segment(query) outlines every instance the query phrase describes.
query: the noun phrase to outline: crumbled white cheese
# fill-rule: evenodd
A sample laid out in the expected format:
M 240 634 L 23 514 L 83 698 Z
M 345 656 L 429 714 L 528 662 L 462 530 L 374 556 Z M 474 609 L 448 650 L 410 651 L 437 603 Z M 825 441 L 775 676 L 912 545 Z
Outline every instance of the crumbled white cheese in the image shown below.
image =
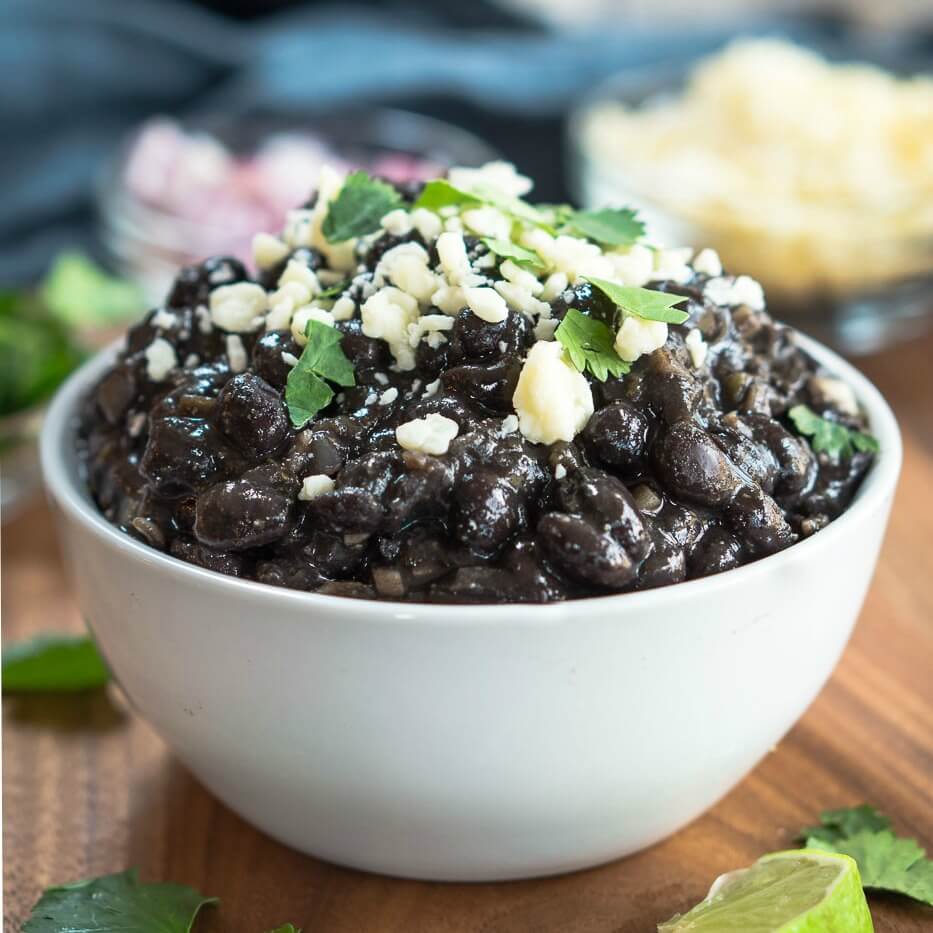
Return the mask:
M 334 270 L 324 268 L 320 268 L 316 270 L 317 277 L 322 286 L 330 287 L 344 281 L 347 277 L 344 273 Z
M 356 304 L 352 299 L 347 296 L 342 296 L 335 301 L 331 311 L 334 321 L 343 321 L 352 319 L 356 311 Z
M 332 314 L 328 310 L 312 305 L 296 309 L 291 321 L 291 333 L 296 342 L 302 346 L 307 344 L 306 330 L 309 321 L 317 321 L 332 327 L 335 322 Z
M 401 244 L 386 251 L 377 266 L 375 273 L 376 285 L 382 285 L 387 281 L 414 297 L 422 304 L 429 304 L 432 295 L 443 283 L 429 268 L 429 255 L 420 244 L 413 242 Z
M 534 297 L 531 291 L 519 285 L 509 281 L 498 281 L 493 285 L 496 290 L 506 301 L 509 307 L 521 312 L 529 317 L 548 316 L 550 309 L 548 304 Z
M 427 384 L 422 397 L 425 398 L 434 396 L 440 388 L 441 383 L 439 379 L 437 379 L 432 382 Z
M 348 272 L 356 267 L 355 240 L 351 239 L 341 243 L 332 243 L 324 236 L 322 228 L 329 211 L 331 201 L 336 198 L 343 186 L 345 179 L 344 174 L 325 164 L 320 170 L 317 181 L 317 199 L 311 212 L 310 229 L 308 233 L 308 243 L 298 245 L 309 245 L 319 250 L 327 258 L 330 268 L 344 272 Z
M 237 334 L 229 334 L 226 338 L 226 351 L 231 371 L 235 374 L 241 373 L 246 370 L 248 363 L 248 358 L 246 350 L 242 340 Z
M 544 283 L 540 297 L 543 301 L 548 302 L 554 301 L 563 291 L 567 289 L 569 283 L 566 274 L 562 272 L 555 272 L 548 276 Z
M 370 390 L 365 398 L 364 403 L 367 407 L 368 406 L 375 404 L 379 397 L 378 392 L 377 394 L 374 390 Z
M 536 340 L 541 341 L 548 341 L 553 339 L 553 336 L 560 322 L 560 320 L 541 317 L 535 326 L 534 333 Z
M 516 432 L 519 428 L 519 420 L 517 416 L 511 413 L 502 420 L 499 433 L 503 436 Z
M 442 314 L 427 314 L 420 317 L 408 327 L 409 342 L 412 348 L 416 348 L 421 340 L 427 335 L 436 334 L 443 331 L 448 331 L 452 329 L 455 322 L 453 318 Z
M 518 173 L 513 164 L 501 160 L 497 160 L 485 164 L 479 168 L 452 167 L 447 175 L 451 185 L 461 190 L 471 192 L 477 189 L 491 188 L 508 196 L 521 198 L 534 187 L 531 179 Z
M 815 376 L 810 379 L 810 387 L 842 412 L 856 417 L 859 413 L 858 402 L 854 392 L 847 382 L 835 378 L 819 376 Z
M 445 231 L 462 233 L 464 228 L 463 223 L 460 217 L 455 215 L 447 218 L 444 222 L 444 227 Z
M 608 258 L 597 245 L 586 240 L 566 235 L 552 237 L 543 230 L 537 228 L 524 231 L 521 238 L 522 245 L 534 251 L 555 270 L 564 273 L 571 282 L 582 276 L 589 276 L 607 278 L 612 275 L 612 267 Z
M 443 286 L 431 295 L 431 303 L 445 314 L 452 316 L 456 316 L 467 305 L 465 292 L 463 288 L 459 286 Z
M 388 385 L 389 381 L 389 377 L 385 373 L 380 371 L 374 373 L 374 377 L 377 383 L 381 385 Z
M 273 267 L 284 259 L 290 252 L 289 246 L 281 239 L 268 233 L 260 232 L 253 237 L 252 244 L 252 252 L 255 265 L 261 270 Z
M 464 279 L 471 274 L 471 268 L 464 240 L 462 234 L 448 231 L 443 233 L 437 238 L 436 247 L 441 267 L 450 285 L 458 285 L 463 284 Z
M 155 382 L 162 382 L 167 376 L 178 364 L 178 358 L 173 345 L 163 338 L 157 337 L 146 347 L 144 354 L 146 361 L 146 371 L 149 379 Z
M 559 481 L 566 477 L 567 471 L 563 464 L 558 463 L 554 470 L 554 478 Z
M 427 242 L 435 240 L 441 233 L 443 229 L 442 221 L 435 212 L 422 208 L 418 208 L 411 212 L 411 219 L 414 227 L 423 239 Z
M 521 433 L 531 442 L 549 444 L 560 440 L 571 441 L 584 426 L 595 410 L 592 395 L 587 379 L 563 358 L 563 347 L 555 341 L 539 341 L 533 345 L 523 366 L 513 398 L 513 404 L 518 415 Z
M 309 501 L 323 494 L 331 492 L 335 487 L 335 482 L 333 478 L 325 474 L 314 474 L 303 478 L 301 489 L 298 494 L 298 500 Z
M 267 331 L 280 330 L 288 330 L 290 327 L 294 309 L 293 303 L 289 300 L 285 300 L 273 305 L 267 314 L 265 320 L 265 327 Z
M 283 240 L 289 248 L 295 248 L 311 245 L 312 238 L 311 233 L 314 213 L 311 209 L 301 208 L 287 211 L 285 224 L 282 234 Z
M 417 299 L 395 287 L 386 286 L 367 299 L 361 308 L 362 331 L 365 336 L 385 340 L 399 370 L 405 371 L 415 369 L 415 359 L 413 350 L 408 341 L 408 326 L 416 321 L 419 312 Z
M 211 318 L 209 309 L 203 305 L 197 305 L 194 310 L 200 332 L 205 335 L 213 332 L 213 324 Z
M 633 315 L 627 315 L 624 320 L 616 336 L 614 345 L 617 353 L 624 361 L 633 362 L 641 356 L 652 352 L 663 346 L 667 340 L 668 330 L 667 323 L 661 322 L 644 320 Z
M 685 339 L 685 345 L 690 354 L 694 368 L 700 368 L 705 361 L 708 351 L 708 347 L 699 329 L 693 328 L 688 333 Z
M 290 259 L 278 281 L 279 289 L 291 283 L 299 284 L 305 288 L 311 298 L 320 293 L 321 287 L 315 272 L 308 267 L 306 263 L 296 259 Z
M 508 307 L 505 300 L 494 288 L 485 287 L 473 287 L 465 289 L 467 304 L 471 311 L 479 318 L 489 323 L 500 323 L 508 317 Z
M 400 237 L 408 235 L 413 230 L 413 224 L 412 219 L 406 210 L 400 208 L 389 212 L 381 219 L 380 224 L 383 229 L 391 235 Z
M 388 405 L 397 400 L 399 393 L 397 388 L 393 386 L 385 390 L 379 397 L 379 402 L 380 406 Z
M 461 217 L 465 227 L 475 234 L 486 237 L 505 239 L 509 239 L 511 235 L 512 220 L 501 211 L 491 205 L 484 205 L 479 207 L 464 210 Z
M 534 274 L 520 267 L 510 259 L 506 259 L 500 266 L 500 271 L 504 278 L 510 282 L 521 287 L 536 296 L 540 295 L 544 287 Z
M 712 277 L 710 278 L 722 276 L 723 269 L 721 261 L 717 252 L 711 248 L 704 248 L 697 254 L 692 263 L 694 269 L 697 273 Z
M 655 277 L 653 251 L 640 244 L 635 244 L 623 251 L 612 252 L 606 255 L 612 268 L 612 280 L 620 282 L 627 286 L 636 287 L 642 287 Z
M 155 327 L 161 330 L 169 330 L 174 328 L 178 324 L 178 319 L 176 315 L 164 309 L 160 309 L 150 318 L 150 323 Z
M 396 430 L 396 437 L 400 446 L 408 450 L 418 451 L 433 455 L 442 455 L 448 452 L 450 442 L 457 436 L 459 429 L 457 422 L 437 413 L 431 413 L 424 418 L 411 420 L 399 426 Z
M 267 308 L 268 299 L 266 291 L 256 283 L 240 282 L 215 288 L 210 294 L 210 313 L 213 324 L 228 332 L 244 333 L 256 330 L 263 324 L 263 316 Z
M 501 354 L 505 354 L 508 349 L 508 345 L 506 341 L 500 340 L 497 344 L 498 349 Z
M 190 353 L 185 359 L 184 364 L 185 369 L 192 369 L 198 366 L 200 362 L 200 357 L 194 353 Z
M 709 300 L 720 305 L 730 306 L 745 305 L 756 311 L 764 310 L 765 304 L 764 293 L 761 284 L 749 276 L 741 275 L 737 277 L 720 277 L 709 279 L 704 288 L 704 296 Z
M 474 268 L 484 270 L 492 269 L 496 264 L 496 255 L 490 251 L 479 256 L 474 260 L 473 265 Z
M 293 354 L 287 351 L 281 351 L 281 358 L 284 363 L 290 367 L 296 366 L 299 362 L 299 358 Z
M 653 278 L 660 280 L 669 280 L 682 284 L 692 280 L 694 272 L 689 263 L 694 251 L 689 247 L 656 250 L 654 254 L 654 269 Z

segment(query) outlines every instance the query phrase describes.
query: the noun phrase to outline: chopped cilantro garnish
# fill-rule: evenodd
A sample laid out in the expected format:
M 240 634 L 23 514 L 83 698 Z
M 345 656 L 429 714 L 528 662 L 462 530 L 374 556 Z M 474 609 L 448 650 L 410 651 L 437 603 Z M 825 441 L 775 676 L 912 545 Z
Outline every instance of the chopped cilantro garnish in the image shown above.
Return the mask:
M 495 207 L 513 218 L 537 226 L 550 229 L 547 217 L 534 206 L 516 197 L 507 194 L 487 185 L 477 185 L 469 190 L 457 188 L 445 179 L 437 179 L 427 183 L 418 199 L 414 203 L 413 208 L 425 208 L 436 212 L 446 207 L 461 207 L 472 204 L 485 204 Z
M 833 457 L 850 457 L 856 451 L 877 453 L 880 448 L 877 440 L 869 434 L 849 428 L 842 424 L 819 416 L 806 405 L 800 404 L 790 409 L 788 415 L 799 433 L 811 438 L 810 442 L 814 451 L 827 453 Z
M 422 208 L 436 212 L 446 207 L 457 206 L 473 203 L 481 203 L 481 198 L 470 193 L 457 188 L 445 179 L 436 179 L 426 183 L 421 193 L 413 205 L 413 209 Z
M 572 307 L 567 312 L 555 332 L 555 338 L 564 348 L 568 357 L 575 368 L 580 372 L 587 370 L 598 380 L 604 382 L 610 376 L 618 377 L 630 371 L 630 364 L 621 359 L 615 350 L 613 333 L 604 322 L 586 315 Z
M 631 245 L 644 235 L 645 226 L 632 208 L 607 208 L 599 210 L 575 212 L 564 219 L 560 232 L 590 239 L 600 245 L 614 247 Z
M 328 382 L 347 387 L 355 385 L 355 376 L 352 364 L 345 355 L 341 347 L 341 332 L 327 324 L 312 320 L 307 323 L 305 331 L 308 341 L 298 362 L 290 371 L 287 380 L 285 398 L 292 424 L 299 429 L 332 401 L 334 393 Z
M 864 805 L 855 808 L 827 811 L 821 814 L 821 826 L 805 828 L 801 834 L 808 848 L 841 853 L 854 858 L 858 865 L 863 887 L 902 894 L 929 905 L 933 905 L 933 863 L 914 839 L 897 836 L 890 830 L 890 821 L 872 807 Z
M 128 871 L 46 889 L 22 928 L 24 933 L 60 933 L 65 930 L 86 933 L 155 933 L 189 933 L 201 908 L 218 902 L 217 898 L 205 897 L 190 887 L 169 883 L 143 884 L 138 881 L 135 870 Z
M 351 280 L 349 279 L 337 283 L 321 291 L 316 297 L 326 299 L 336 297 L 342 294 L 351 284 Z
M 585 277 L 588 282 L 597 288 L 625 313 L 647 320 L 681 325 L 689 316 L 687 312 L 675 308 L 675 306 L 687 300 L 684 296 L 631 286 L 625 286 L 603 279 Z
M 336 198 L 332 201 L 322 226 L 322 232 L 329 242 L 336 243 L 371 233 L 379 229 L 381 220 L 387 213 L 402 206 L 403 200 L 398 191 L 388 183 L 373 178 L 363 171 L 356 171 L 348 176 Z
M 545 269 L 545 264 L 537 254 L 509 240 L 486 237 L 481 241 L 496 255 L 504 259 L 510 259 L 520 266 L 536 271 Z

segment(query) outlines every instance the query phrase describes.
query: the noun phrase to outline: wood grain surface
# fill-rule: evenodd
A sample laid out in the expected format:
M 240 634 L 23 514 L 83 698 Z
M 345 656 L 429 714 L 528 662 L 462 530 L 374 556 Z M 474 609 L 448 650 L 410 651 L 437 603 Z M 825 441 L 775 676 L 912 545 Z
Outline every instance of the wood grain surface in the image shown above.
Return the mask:
M 312 933 L 641 933 L 700 899 L 718 873 L 748 864 L 764 852 L 791 845 L 794 830 L 813 821 L 821 809 L 870 801 L 894 818 L 895 827 L 933 846 L 933 337 L 861 363 L 892 402 L 905 432 L 905 466 L 882 558 L 854 637 L 829 685 L 799 723 L 746 780 L 711 811 L 672 838 L 644 852 L 597 869 L 555 879 L 501 884 L 451 885 L 391 880 L 330 866 L 270 841 L 215 800 L 179 765 L 146 725 L 127 712 L 116 692 L 56 698 L 6 697 L 3 702 L 4 933 L 17 932 L 44 886 L 136 865 L 145 880 L 175 880 L 222 898 L 221 908 L 204 912 L 198 933 L 260 933 L 288 920 Z M 11 641 L 42 630 L 80 629 L 45 508 L 39 503 L 2 530 L 3 639 Z M 871 902 L 877 932 L 933 931 L 933 910 L 874 895 Z

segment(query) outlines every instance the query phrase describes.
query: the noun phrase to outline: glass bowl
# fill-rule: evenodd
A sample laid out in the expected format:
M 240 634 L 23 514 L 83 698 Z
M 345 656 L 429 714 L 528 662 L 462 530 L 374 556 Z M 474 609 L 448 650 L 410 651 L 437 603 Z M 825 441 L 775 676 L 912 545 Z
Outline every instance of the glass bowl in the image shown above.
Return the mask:
M 104 243 L 117 270 L 140 285 L 150 303 L 160 302 L 180 266 L 214 255 L 234 255 L 252 266 L 251 241 L 255 232 L 281 230 L 287 210 L 299 206 L 313 191 L 320 166 L 330 163 L 347 169 L 363 168 L 399 182 L 427 179 L 455 164 L 475 166 L 498 157 L 496 151 L 473 134 L 442 121 L 412 113 L 384 108 L 347 108 L 332 114 L 311 116 L 264 114 L 204 117 L 186 122 L 157 118 L 140 126 L 124 143 L 99 178 L 97 198 Z
M 719 216 L 707 209 L 701 214 L 665 195 L 664 177 L 655 169 L 636 171 L 606 150 L 605 115 L 620 104 L 635 111 L 681 94 L 691 74 L 692 66 L 627 72 L 597 87 L 571 115 L 567 129 L 571 188 L 578 201 L 586 207 L 627 204 L 640 209 L 650 237 L 665 245 L 711 246 L 718 251 L 728 271 L 752 275 L 764 284 L 771 313 L 849 354 L 867 353 L 926 331 L 933 321 L 933 233 L 885 237 L 863 236 L 864 220 L 845 208 L 813 215 L 814 226 L 831 235 L 810 236 L 807 223 L 788 224 L 756 204 L 745 201 Z M 701 173 L 692 182 L 703 185 Z

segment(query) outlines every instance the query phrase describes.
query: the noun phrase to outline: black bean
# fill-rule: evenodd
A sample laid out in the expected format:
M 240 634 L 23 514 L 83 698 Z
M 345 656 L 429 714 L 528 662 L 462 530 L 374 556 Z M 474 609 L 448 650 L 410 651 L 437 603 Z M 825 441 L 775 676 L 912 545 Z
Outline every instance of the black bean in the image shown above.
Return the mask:
M 259 376 L 281 392 L 285 387 L 292 365 L 283 359 L 283 353 L 300 358 L 302 350 L 289 331 L 267 331 L 254 344 L 252 354 L 252 367 Z
M 522 495 L 510 484 L 493 472 L 485 471 L 474 474 L 457 485 L 455 500 L 456 504 L 454 532 L 463 545 L 477 552 L 489 555 L 494 554 L 510 537 L 524 518 Z
M 249 277 L 243 264 L 232 256 L 210 257 L 199 264 L 183 267 L 179 272 L 167 296 L 166 303 L 169 308 L 192 308 L 209 303 L 210 292 L 215 288 L 244 281 L 248 281 Z
M 670 493 L 689 502 L 711 507 L 721 507 L 730 501 L 744 482 L 731 460 L 715 443 L 710 435 L 691 422 L 681 421 L 661 432 L 654 446 L 652 453 L 659 480 Z
M 160 495 L 172 497 L 200 490 L 220 477 L 228 466 L 235 467 L 236 459 L 220 432 L 208 422 L 198 418 L 171 416 L 157 419 L 151 423 L 148 439 L 140 464 L 142 473 Z
M 232 377 L 224 387 L 218 398 L 218 422 L 222 430 L 233 443 L 250 458 L 258 460 L 272 455 L 284 444 L 290 433 L 289 416 L 281 394 L 259 376 L 247 372 Z
M 214 485 L 198 496 L 194 529 L 195 537 L 203 544 L 213 547 L 236 551 L 270 544 L 283 537 L 287 531 L 292 514 L 294 499 L 278 489 L 252 478 L 241 477 Z
M 624 470 L 633 470 L 639 466 L 645 454 L 647 442 L 648 423 L 646 417 L 632 405 L 624 401 L 614 401 L 592 415 L 582 433 L 581 439 L 588 453 L 595 461 Z

